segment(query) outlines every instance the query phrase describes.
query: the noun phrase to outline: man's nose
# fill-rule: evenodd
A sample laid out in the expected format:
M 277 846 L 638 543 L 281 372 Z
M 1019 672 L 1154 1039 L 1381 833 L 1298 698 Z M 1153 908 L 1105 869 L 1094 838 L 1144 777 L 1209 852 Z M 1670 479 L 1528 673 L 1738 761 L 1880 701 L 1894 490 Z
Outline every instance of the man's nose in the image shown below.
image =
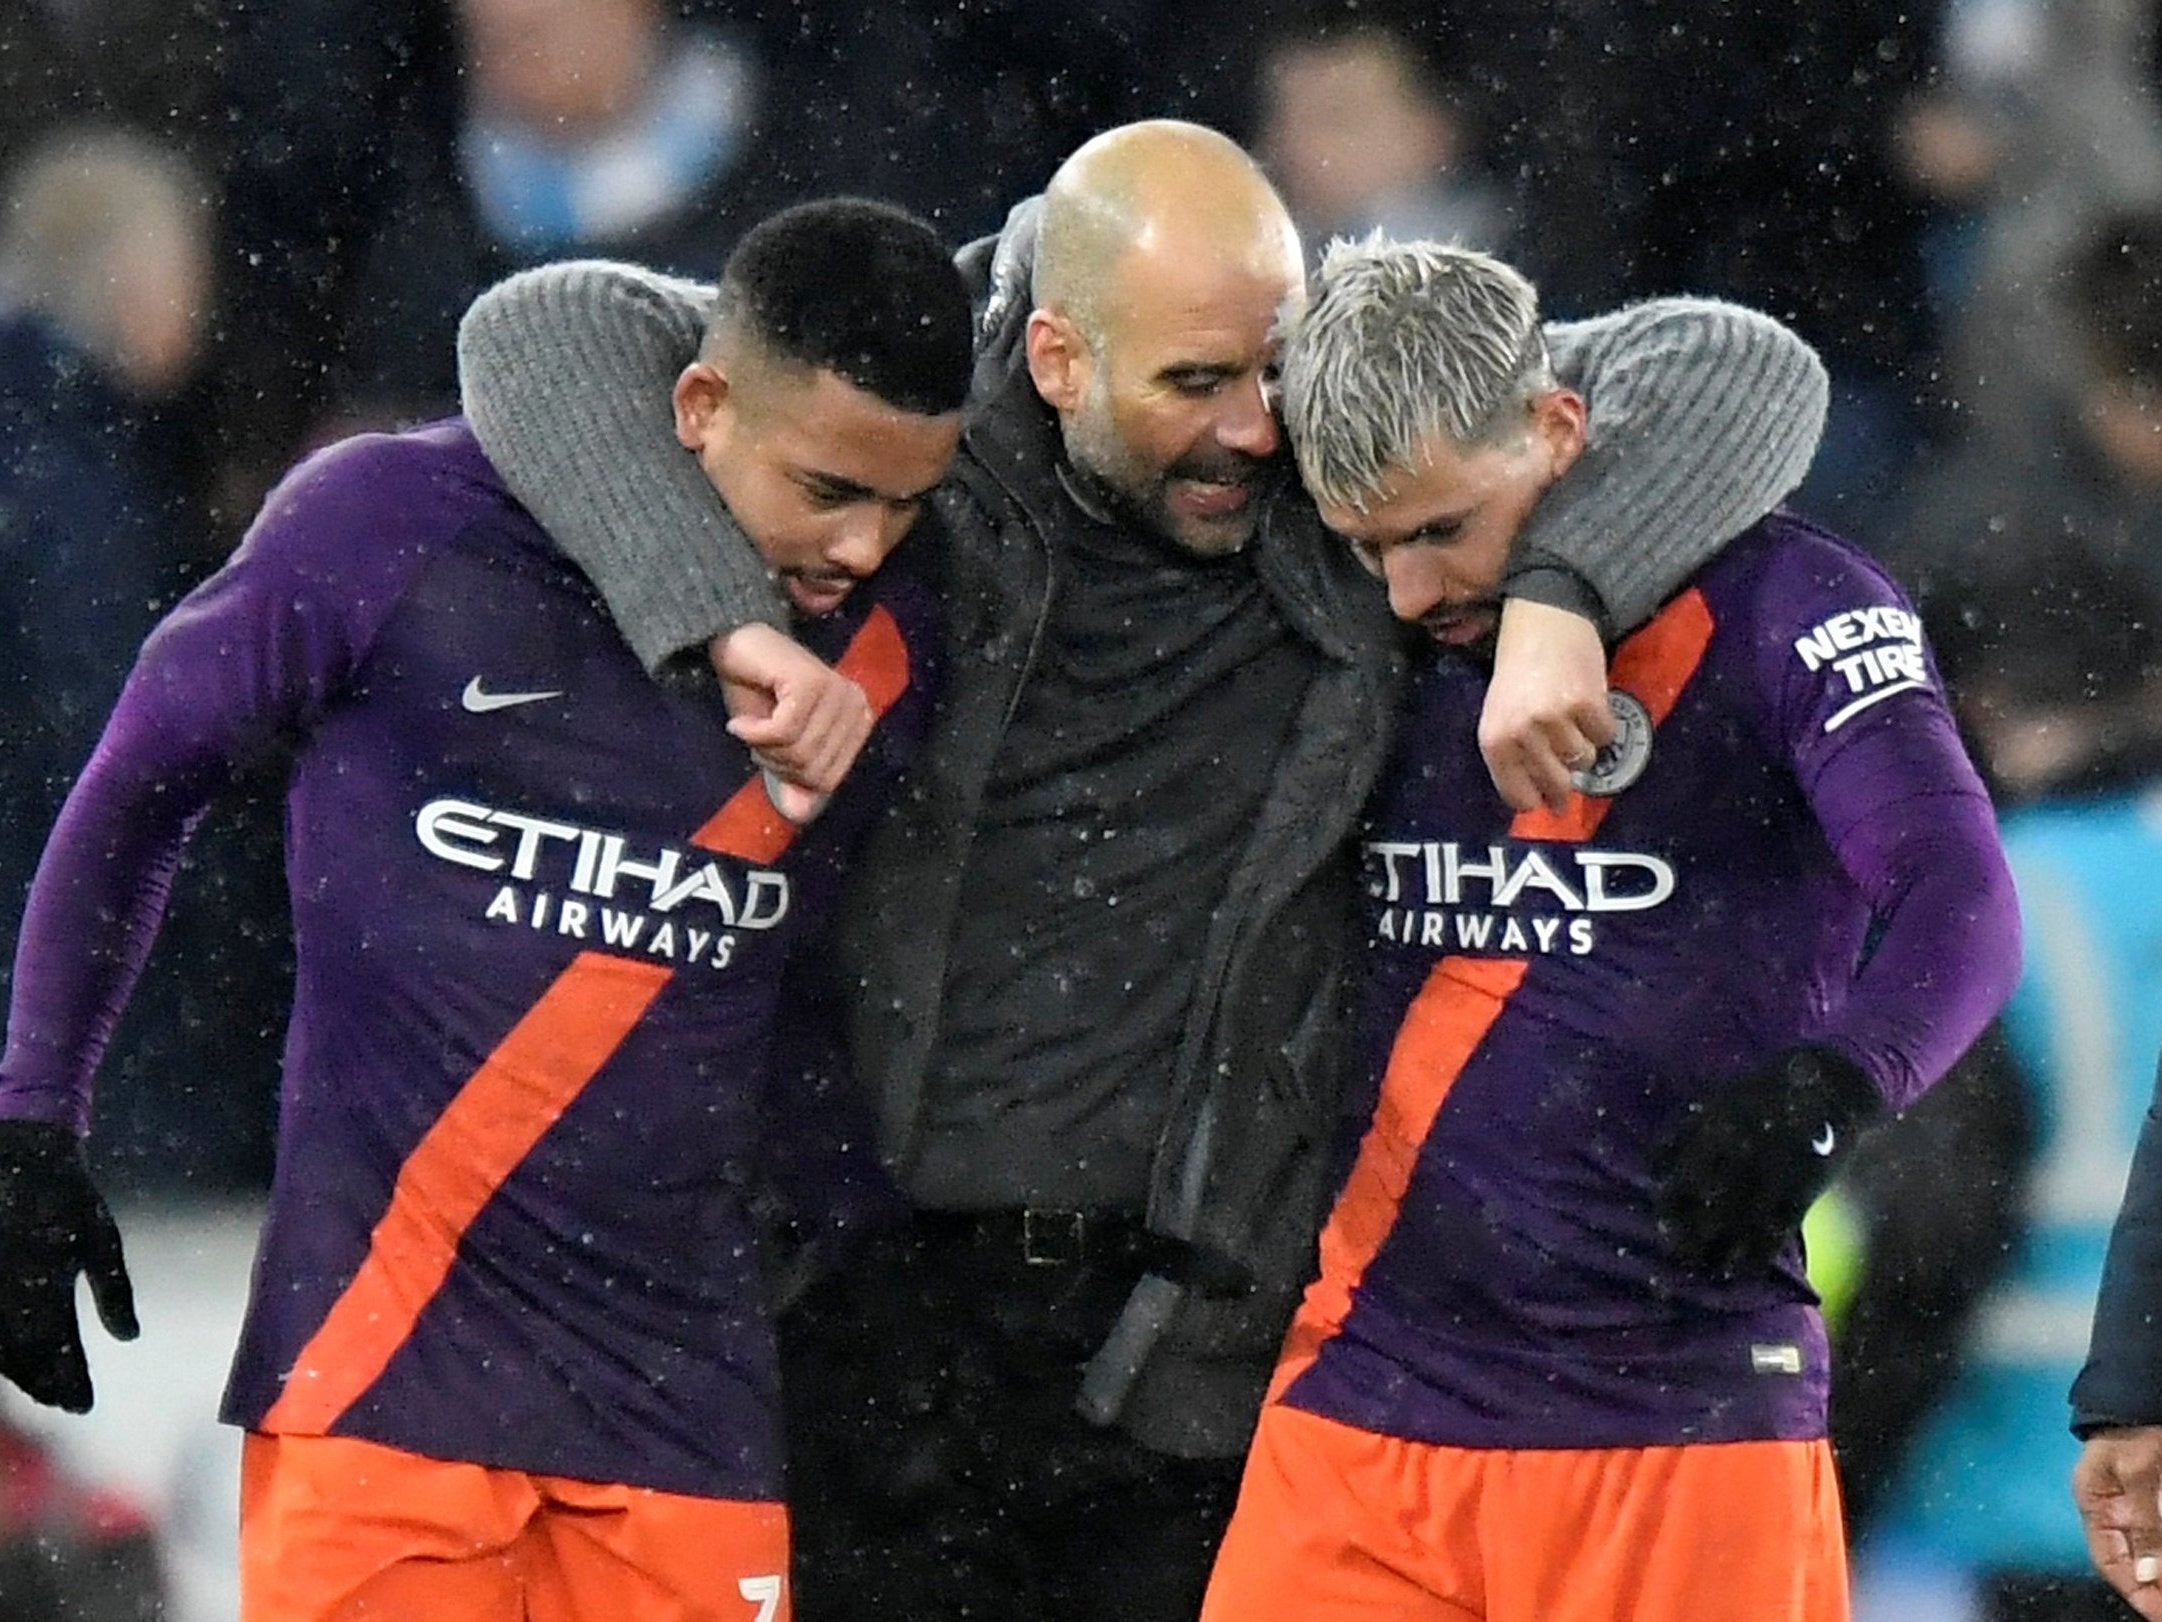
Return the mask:
M 1270 408 L 1261 377 L 1256 375 L 1234 386 L 1216 430 L 1217 440 L 1223 447 L 1257 459 L 1274 455 L 1281 443 L 1281 430 Z
M 875 572 L 898 540 L 903 526 L 888 523 L 883 509 L 868 506 L 847 515 L 837 527 L 822 554 L 829 567 L 844 570 L 860 578 Z
M 1408 548 L 1394 547 L 1383 554 L 1382 567 L 1391 611 L 1399 620 L 1415 623 L 1440 602 L 1442 593 L 1432 574 Z

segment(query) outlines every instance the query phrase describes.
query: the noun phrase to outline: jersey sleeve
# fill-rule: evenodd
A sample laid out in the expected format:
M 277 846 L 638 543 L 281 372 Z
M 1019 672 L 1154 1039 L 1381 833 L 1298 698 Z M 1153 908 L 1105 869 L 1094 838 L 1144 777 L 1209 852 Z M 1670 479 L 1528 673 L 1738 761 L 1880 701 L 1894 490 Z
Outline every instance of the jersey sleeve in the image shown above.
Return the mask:
M 1874 920 L 1873 940 L 1849 993 L 1820 1038 L 1871 1074 L 1893 1109 L 1904 1108 L 1944 1074 L 1980 1035 L 2010 994 L 2020 966 L 2020 927 L 2013 885 L 1986 794 L 1959 738 L 1916 615 L 1892 581 L 1860 555 L 1826 541 L 1808 540 L 1787 550 L 1760 581 L 1755 653 L 1766 713 L 1816 820 L 1845 872 L 1867 897 Z
M 396 524 L 402 510 L 429 504 L 434 494 L 395 440 L 378 436 L 335 446 L 304 463 L 280 484 L 228 565 L 173 609 L 146 641 L 88 762 L 66 800 L 39 862 L 16 948 L 4 1060 L 0 1058 L 0 1117 L 56 1121 L 87 1130 L 91 1079 L 153 942 L 180 856 L 197 821 L 238 769 L 319 716 L 362 660 L 425 551 L 423 541 Z M 402 480 L 413 485 L 408 502 L 392 487 Z
M 484 293 L 466 313 L 458 337 L 461 395 L 476 437 L 512 492 L 595 584 L 643 665 L 654 671 L 726 631 L 754 621 L 788 630 L 787 608 L 766 565 L 674 434 L 671 398 L 676 377 L 697 355 L 714 290 L 629 265 L 581 260 L 527 270 Z
M 1586 399 L 1586 446 L 1576 464 L 1543 496 L 1519 540 L 1507 585 L 1510 593 L 1579 609 L 1581 597 L 1553 589 L 1560 578 L 1588 585 L 1610 636 L 1638 628 L 1729 540 L 1761 519 L 1801 483 L 1821 438 L 1828 405 L 1828 374 L 1810 346 L 1778 321 L 1745 307 L 1706 299 L 1672 298 L 1650 301 L 1595 320 L 1553 325 L 1547 331 L 1558 378 Z
M 2162 1074 L 2158 1074 L 2156 1100 L 2151 1103 L 2136 1147 L 2123 1200 L 2109 1238 L 2095 1310 L 2088 1357 L 2071 1390 L 2072 1429 L 2083 1437 L 2109 1427 L 2162 1424 L 2162 1383 L 2155 1374 L 2162 1366 L 2162 1322 L 2154 1308 L 2162 1296 Z

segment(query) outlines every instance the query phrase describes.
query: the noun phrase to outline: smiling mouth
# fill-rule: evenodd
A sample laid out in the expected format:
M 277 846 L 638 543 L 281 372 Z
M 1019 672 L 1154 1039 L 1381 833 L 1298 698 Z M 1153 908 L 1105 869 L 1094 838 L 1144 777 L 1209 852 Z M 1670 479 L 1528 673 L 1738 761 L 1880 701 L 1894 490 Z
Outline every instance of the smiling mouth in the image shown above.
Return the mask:
M 859 582 L 853 575 L 830 575 L 783 574 L 782 579 L 783 588 L 795 606 L 806 613 L 816 615 L 832 611 L 841 603 Z
M 1481 604 L 1467 604 L 1448 608 L 1432 610 L 1420 617 L 1419 624 L 1436 641 L 1453 646 L 1465 646 L 1478 642 L 1493 632 L 1498 623 L 1498 613 L 1492 606 Z
M 1182 499 L 1180 504 L 1195 514 L 1206 517 L 1229 516 L 1242 510 L 1249 502 L 1255 485 L 1249 478 L 1230 481 L 1185 477 L 1172 481 Z

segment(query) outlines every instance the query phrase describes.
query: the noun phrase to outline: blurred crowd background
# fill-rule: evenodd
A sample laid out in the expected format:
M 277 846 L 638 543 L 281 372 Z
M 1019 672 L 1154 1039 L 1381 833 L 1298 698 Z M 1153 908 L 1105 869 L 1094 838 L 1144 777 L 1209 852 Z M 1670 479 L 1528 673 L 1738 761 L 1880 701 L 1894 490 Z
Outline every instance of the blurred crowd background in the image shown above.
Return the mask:
M 743 225 L 796 196 L 842 190 L 892 197 L 930 215 L 956 243 L 990 230 L 1082 139 L 1120 120 L 1168 113 L 1216 124 L 1262 157 L 1317 251 L 1334 232 L 1445 236 L 1501 252 L 1531 271 L 1560 319 L 1671 291 L 1731 296 L 1784 317 L 1824 354 L 1836 386 L 1828 440 L 1797 506 L 1871 547 L 1918 597 L 1969 739 L 2000 803 L 2028 917 L 2030 972 L 2001 1028 L 1937 1096 L 1886 1135 L 1815 1224 L 1813 1255 L 1839 1331 L 1835 1425 L 1860 1551 L 1886 1616 L 2100 1617 L 2080 1595 L 2063 1396 L 2082 1350 L 2100 1255 L 2162 1042 L 2162 28 L 2151 0 L 1094 0 L 147 0 L 7 0 L 0 8 L 0 937 L 10 941 L 44 831 L 157 612 L 221 562 L 279 471 L 329 437 L 454 410 L 453 330 L 469 297 L 511 269 L 554 257 L 607 254 L 710 277 Z M 264 1186 L 287 973 L 275 771 L 235 786 L 179 877 L 165 943 L 104 1072 L 95 1142 L 102 1175 L 156 1219 Z M 104 1483 L 100 1460 L 175 1456 L 90 1425 L 56 1430 L 0 1431 L 0 1617 L 157 1615 L 172 1587 L 171 1533 L 223 1466 Z M 210 1406 L 216 1332 L 198 1370 L 148 1385 L 128 1415 Z M 224 1313 L 240 1281 L 222 1215 L 210 1297 Z

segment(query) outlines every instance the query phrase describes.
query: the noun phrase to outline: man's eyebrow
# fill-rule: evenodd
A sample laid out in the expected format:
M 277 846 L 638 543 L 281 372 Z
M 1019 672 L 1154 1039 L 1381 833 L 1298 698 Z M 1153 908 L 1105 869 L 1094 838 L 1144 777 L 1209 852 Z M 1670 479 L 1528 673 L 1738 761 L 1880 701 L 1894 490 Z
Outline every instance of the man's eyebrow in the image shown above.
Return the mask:
M 1182 380 L 1223 379 L 1237 376 L 1244 369 L 1232 362 L 1176 361 L 1164 365 L 1155 375 L 1161 380 Z
M 1406 535 L 1406 540 L 1437 539 L 1452 536 L 1459 531 L 1474 509 L 1468 508 L 1458 512 L 1436 515 L 1419 524 Z
M 918 491 L 889 495 L 859 481 L 817 469 L 802 469 L 798 475 L 799 481 L 816 489 L 820 494 L 844 501 L 872 501 L 901 505 L 919 502 L 929 495 L 943 480 L 937 480 Z
M 1478 503 L 1472 503 L 1461 508 L 1432 515 L 1407 528 L 1392 534 L 1373 537 L 1374 544 L 1390 546 L 1442 541 L 1453 538 L 1477 509 Z
M 803 467 L 796 472 L 800 482 L 817 486 L 821 491 L 853 498 L 875 497 L 877 493 L 859 481 L 813 467 Z

